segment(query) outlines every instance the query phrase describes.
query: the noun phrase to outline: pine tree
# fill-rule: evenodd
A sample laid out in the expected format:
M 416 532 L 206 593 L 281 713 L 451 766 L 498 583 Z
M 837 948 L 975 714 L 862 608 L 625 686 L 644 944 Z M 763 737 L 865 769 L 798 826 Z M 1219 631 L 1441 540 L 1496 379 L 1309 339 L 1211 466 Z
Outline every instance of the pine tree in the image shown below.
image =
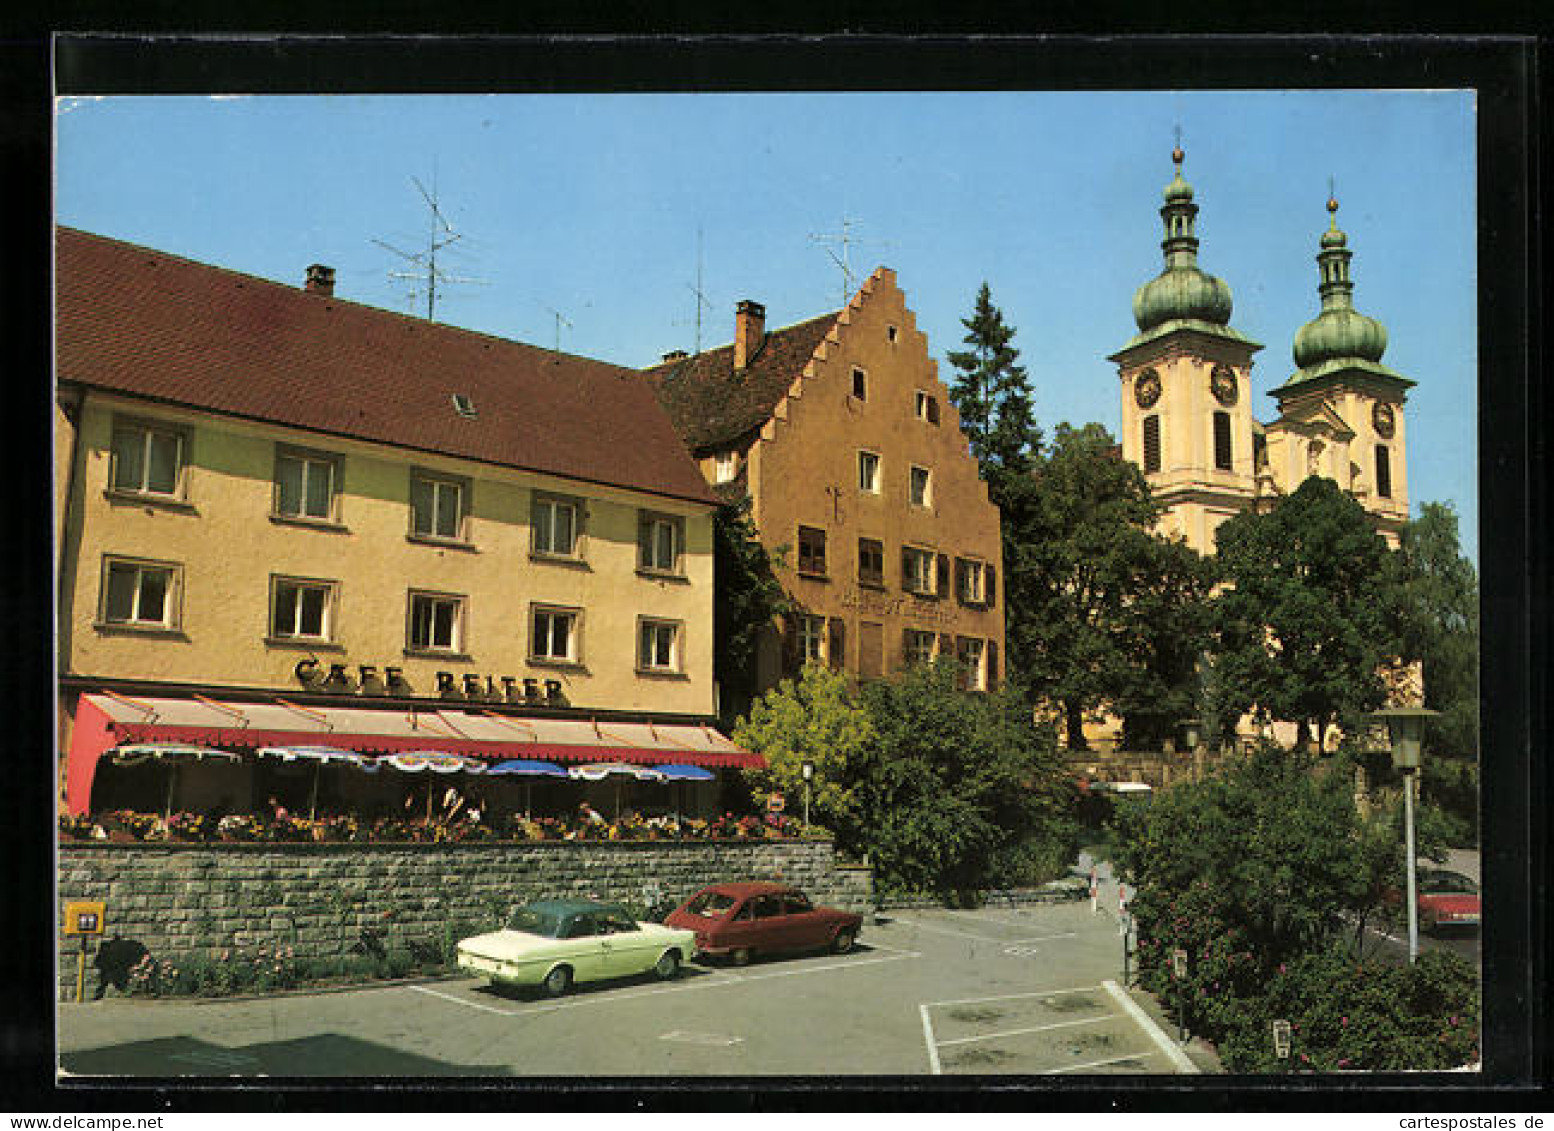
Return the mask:
M 1020 352 L 1012 345 L 1015 328 L 1007 324 L 1001 311 L 992 304 L 989 285 L 984 281 L 977 295 L 973 315 L 961 321 L 968 331 L 963 341 L 970 349 L 947 353 L 948 362 L 958 371 L 948 395 L 961 416 L 962 428 L 986 479 L 992 480 L 992 472 L 1028 473 L 1042 442 L 1035 420 L 1026 371 L 1017 361 Z

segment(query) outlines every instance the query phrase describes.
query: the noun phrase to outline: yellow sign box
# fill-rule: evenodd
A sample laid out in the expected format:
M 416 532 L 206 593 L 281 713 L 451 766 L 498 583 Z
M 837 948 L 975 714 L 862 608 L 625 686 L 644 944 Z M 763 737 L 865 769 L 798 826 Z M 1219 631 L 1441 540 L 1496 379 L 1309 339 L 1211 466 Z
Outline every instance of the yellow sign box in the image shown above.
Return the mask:
M 105 901 L 83 901 L 66 903 L 64 933 L 68 935 L 100 935 L 104 933 L 105 911 Z

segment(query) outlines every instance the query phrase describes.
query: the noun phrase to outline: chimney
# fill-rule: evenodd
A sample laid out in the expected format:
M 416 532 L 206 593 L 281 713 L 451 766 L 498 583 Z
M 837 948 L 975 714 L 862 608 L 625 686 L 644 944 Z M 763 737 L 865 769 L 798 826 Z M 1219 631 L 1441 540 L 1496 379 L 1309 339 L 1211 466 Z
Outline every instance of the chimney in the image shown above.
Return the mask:
M 328 297 L 334 294 L 335 270 L 331 267 L 319 264 L 314 264 L 307 267 L 305 289 L 309 293 L 320 294 Z
M 733 361 L 734 370 L 743 370 L 759 350 L 764 339 L 764 328 L 765 310 L 763 305 L 755 301 L 746 299 L 739 302 L 736 307 L 736 330 Z
M 662 362 L 670 362 L 683 359 L 688 356 L 687 352 L 682 349 L 675 349 L 662 354 Z

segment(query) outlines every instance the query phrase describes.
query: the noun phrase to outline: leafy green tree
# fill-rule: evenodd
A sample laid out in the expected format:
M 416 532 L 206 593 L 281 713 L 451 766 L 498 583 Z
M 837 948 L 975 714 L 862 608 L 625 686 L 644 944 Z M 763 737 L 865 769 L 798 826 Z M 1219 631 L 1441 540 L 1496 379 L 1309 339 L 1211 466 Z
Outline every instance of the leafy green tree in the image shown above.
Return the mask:
M 745 713 L 754 694 L 760 639 L 789 607 L 788 597 L 772 571 L 772 562 L 750 518 L 750 498 L 746 497 L 718 508 L 714 515 L 714 568 L 717 581 L 713 597 L 714 671 L 720 689 L 722 718 L 730 721 Z
M 987 282 L 978 291 L 972 316 L 961 321 L 967 332 L 963 340 L 967 350 L 949 352 L 946 357 L 957 372 L 948 392 L 957 410 L 972 453 L 987 476 L 991 468 L 1017 475 L 1028 471 L 1042 440 L 1036 426 L 1026 370 L 1016 362 L 1019 352 L 1012 344 L 1015 328 L 1006 323 L 1001 310 L 993 305 Z
M 1203 605 L 1214 574 L 1190 548 L 1152 533 L 1159 512 L 1140 469 L 1122 458 L 1112 436 L 1098 423 L 1076 429 L 1061 423 L 1032 473 L 1011 486 L 1001 500 L 1005 533 L 1006 630 L 1011 676 L 1022 683 L 1032 700 L 1061 705 L 1068 747 L 1083 749 L 1083 719 L 1106 704 L 1118 704 L 1136 732 L 1155 739 L 1168 735 L 1176 720 L 1193 713 L 1196 660 L 1207 639 Z
M 1408 660 L 1422 663 L 1425 706 L 1441 713 L 1427 724 L 1422 798 L 1444 810 L 1459 827 L 1456 839 L 1470 842 L 1476 835 L 1478 788 L 1478 719 L 1479 585 L 1474 565 L 1460 552 L 1457 514 L 1448 504 L 1423 503 L 1419 517 L 1404 526 L 1396 559 L 1402 590 L 1403 614 L 1402 655 Z
M 1328 724 L 1349 722 L 1351 731 L 1360 714 L 1378 708 L 1385 699 L 1379 667 L 1399 654 L 1399 598 L 1395 567 L 1388 564 L 1388 551 L 1359 504 L 1328 478 L 1312 476 L 1265 514 L 1243 512 L 1218 527 L 1218 567 L 1228 584 L 1216 602 L 1218 672 L 1226 687 L 1239 693 L 1238 708 L 1255 707 L 1277 719 L 1298 722 L 1310 741 Z
M 958 690 L 958 666 L 947 662 L 917 667 L 896 680 L 866 683 L 861 692 L 874 732 L 853 769 L 861 833 L 878 881 L 889 888 L 934 893 L 967 901 L 986 887 L 1047 879 L 1071 859 L 1076 833 L 1072 820 L 1073 791 L 1049 731 L 1032 725 L 1030 711 L 1018 697 L 1007 692 L 972 696 Z
M 733 732 L 734 742 L 767 758 L 768 769 L 747 775 L 755 798 L 762 806 L 773 793 L 781 793 L 787 801 L 803 797 L 802 764 L 807 761 L 815 767 L 811 787 L 811 822 L 832 830 L 842 847 L 859 851 L 857 803 L 853 786 L 858 766 L 866 760 L 864 751 L 874 740 L 874 729 L 868 714 L 854 698 L 846 675 L 811 663 L 804 668 L 797 681 L 785 680 L 755 702 L 748 717 L 739 721 Z

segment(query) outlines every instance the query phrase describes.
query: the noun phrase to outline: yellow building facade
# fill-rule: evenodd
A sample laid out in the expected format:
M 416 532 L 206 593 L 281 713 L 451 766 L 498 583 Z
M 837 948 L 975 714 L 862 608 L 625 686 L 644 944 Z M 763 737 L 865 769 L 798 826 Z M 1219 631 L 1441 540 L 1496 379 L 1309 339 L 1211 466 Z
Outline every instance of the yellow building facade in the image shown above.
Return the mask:
M 717 709 L 712 667 L 713 495 L 638 373 L 337 300 L 328 268 L 311 268 L 306 288 L 288 287 L 67 229 L 59 239 L 55 493 L 62 776 L 72 812 L 88 807 L 96 759 L 110 746 L 200 704 L 184 731 L 253 747 L 239 726 L 196 726 L 198 710 L 236 718 L 280 704 L 324 744 L 381 753 L 424 747 L 470 755 L 713 765 L 758 764 L 707 728 Z M 91 725 L 77 728 L 78 708 L 89 699 Z

